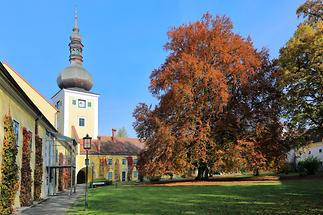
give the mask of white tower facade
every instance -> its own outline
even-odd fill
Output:
[[[74,89],[61,89],[52,99],[52,100],[59,112],[57,116],[57,124],[56,126],[59,132],[66,136],[73,137],[74,135],[73,126],[80,139],[88,134],[95,139],[97,138],[98,134],[98,103],[99,95],[94,93],[82,91]]]

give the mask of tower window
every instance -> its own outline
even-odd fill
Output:
[[[84,127],[85,125],[85,118],[79,118],[79,125],[80,127]]]
[[[82,100],[80,98],[78,101],[78,107],[81,108],[86,108],[86,100]]]
[[[322,149],[319,149],[319,153],[322,153]]]
[[[62,101],[60,100],[56,102],[55,107],[58,109],[60,109],[62,105]]]
[[[75,105],[76,105],[76,100],[72,100],[72,104]]]
[[[88,107],[91,107],[91,102],[88,102]]]
[[[311,154],[311,152],[310,150],[308,154]]]

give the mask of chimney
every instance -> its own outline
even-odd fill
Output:
[[[113,141],[116,135],[116,132],[117,130],[113,128],[112,129],[112,139]]]

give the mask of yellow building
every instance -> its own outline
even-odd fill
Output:
[[[22,166],[23,128],[31,135],[30,148],[30,162],[32,181],[34,181],[34,175],[36,159],[35,152],[35,138],[37,134],[42,140],[42,144],[43,172],[41,190],[41,198],[45,198],[52,194],[58,192],[59,169],[54,167],[59,166],[58,157],[59,153],[65,153],[69,161],[65,163],[71,167],[75,165],[75,159],[76,145],[75,141],[71,139],[58,134],[55,127],[56,109],[34,89],[7,64],[0,63],[0,144],[0,153],[2,153],[2,145],[4,137],[3,120],[5,115],[10,113],[13,120],[13,127],[16,139],[16,143],[18,147],[18,154],[16,158],[19,171],[19,180],[22,180],[20,170]],[[20,186],[15,197],[15,207],[20,207]],[[31,196],[34,197],[34,183],[32,183],[31,192]],[[2,164],[1,155],[0,157],[0,164]],[[0,182],[2,173],[0,171]]]
[[[89,175],[88,182],[98,178],[113,181],[125,181],[138,180],[139,173],[136,167],[139,153],[140,153],[144,146],[145,145],[136,138],[128,138],[116,137],[114,130],[111,136],[99,136],[98,139],[93,142],[91,150],[88,151],[89,157]],[[80,152],[78,156],[76,168],[77,173],[77,183],[85,183],[85,165],[84,161],[86,156],[86,152],[81,144],[80,148]]]

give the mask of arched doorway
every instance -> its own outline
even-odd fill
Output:
[[[85,182],[85,177],[86,179],[85,175],[85,171],[86,170],[82,169],[78,172],[77,177],[77,184],[84,184]]]

